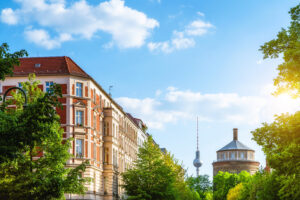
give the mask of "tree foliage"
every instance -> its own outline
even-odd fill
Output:
[[[283,55],[284,62],[278,66],[279,74],[274,80],[274,85],[279,87],[275,93],[275,94],[279,94],[283,92],[289,92],[295,97],[300,97],[300,4],[296,5],[298,6],[292,8],[289,12],[291,16],[291,21],[290,26],[286,29],[282,28],[282,30],[277,34],[277,38],[265,43],[260,49],[263,53],[265,58],[277,58],[280,54],[284,54]]]
[[[253,139],[259,144],[266,155],[269,164],[272,169],[275,170],[277,175],[281,182],[280,196],[284,199],[299,199],[300,197],[300,131],[300,111],[299,111],[292,115],[284,114],[276,117],[275,121],[269,124],[265,122],[262,127],[257,129],[253,132]]]
[[[0,80],[4,80],[6,75],[12,75],[13,73],[14,66],[18,66],[20,63],[18,58],[26,56],[28,56],[28,55],[27,51],[23,50],[17,51],[13,53],[9,53],[9,46],[7,43],[3,43],[0,47]]]
[[[199,194],[200,199],[206,199],[204,200],[212,199],[212,194],[211,196],[212,190],[212,184],[210,180],[208,175],[200,175],[197,177],[188,177],[187,179],[187,183],[190,188],[195,191]]]
[[[253,138],[262,148],[267,158],[268,163],[273,170],[271,177],[265,176],[261,176],[265,179],[266,187],[272,183],[278,183],[277,192],[270,190],[270,194],[274,193],[279,196],[280,199],[300,199],[300,115],[300,110],[294,114],[282,114],[276,117],[275,121],[272,123],[263,123],[263,126],[252,132]],[[274,85],[277,86],[277,90],[274,94],[279,94],[283,92],[288,92],[295,98],[300,97],[300,4],[290,9],[291,21],[290,25],[287,29],[283,29],[277,34],[277,38],[265,43],[260,49],[263,53],[265,58],[276,58],[283,54],[284,62],[278,66],[279,73],[274,81]],[[269,198],[265,197],[265,199],[277,199],[275,197]]]
[[[168,153],[162,153],[160,149],[153,142],[152,137],[149,137],[147,141],[145,142],[143,147],[139,149],[137,160],[134,162],[134,166],[130,169],[123,173],[122,176],[124,182],[123,186],[130,200],[136,199],[137,200],[178,200],[176,199],[188,200],[199,199],[196,193],[190,190],[186,183],[184,178],[185,172],[181,165],[179,165],[172,155]]]
[[[225,200],[230,189],[235,187],[238,184],[242,182],[248,182],[251,177],[249,173],[245,171],[240,172],[242,173],[237,174],[233,174],[228,172],[224,172],[220,171],[215,177],[214,175],[213,184],[213,199],[216,200]]]
[[[227,200],[244,200],[242,199],[241,198],[241,193],[243,189],[243,183],[240,183],[238,184],[234,187],[230,189],[227,195]]]
[[[278,193],[278,192],[280,188],[280,181],[275,173],[271,173],[262,171],[258,171],[257,173],[253,175],[249,181],[245,182],[243,182],[243,186],[239,194],[240,194],[239,199],[244,200],[278,200],[280,199]]]
[[[23,108],[20,106],[16,109],[4,109],[0,111],[0,178],[0,199],[60,199],[64,198],[64,193],[84,193],[85,189],[84,184],[87,180],[81,177],[82,172],[85,170],[86,164],[82,164],[76,168],[66,168],[66,163],[72,155],[68,152],[71,146],[69,139],[63,141],[63,131],[60,125],[60,119],[56,112],[55,107],[61,107],[58,100],[61,96],[61,88],[55,84],[49,92],[44,93],[37,87],[38,83],[33,76],[30,76],[30,81],[22,84],[29,98],[29,102],[27,106]],[[14,100],[10,102],[21,106],[24,100],[20,93],[15,92],[13,94]]]

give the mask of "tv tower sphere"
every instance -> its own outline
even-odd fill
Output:
[[[201,167],[203,163],[200,159],[200,152],[198,151],[196,151],[196,157],[193,162],[193,164],[196,168],[200,168]]]

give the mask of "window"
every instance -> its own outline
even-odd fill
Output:
[[[235,158],[235,154],[236,153],[232,152],[230,154],[231,159],[234,160]]]
[[[52,80],[51,82],[46,82],[46,92],[49,92],[50,88],[53,84]]]
[[[96,90],[94,88],[93,97],[93,102],[96,103]]]
[[[81,158],[83,157],[83,140],[81,139],[76,139],[76,157]]]
[[[76,84],[76,96],[78,97],[82,97],[82,88],[83,84],[78,82]]]
[[[79,126],[83,126],[83,111],[81,111],[77,110],[76,113],[76,120],[75,125]]]
[[[242,159],[246,158],[244,156],[244,152],[241,152],[240,154],[240,158]]]
[[[93,147],[94,145],[93,156],[94,160],[98,159],[96,158],[97,154],[97,147],[95,142],[94,144]]]
[[[97,126],[96,115],[94,115],[93,120],[93,126],[96,132],[97,129]]]
[[[102,109],[102,96],[100,94],[99,101],[100,109]]]
[[[2,93],[2,84],[0,82],[0,93]]]

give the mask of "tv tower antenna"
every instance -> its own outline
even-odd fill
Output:
[[[200,159],[199,143],[198,134],[198,116],[197,118],[197,144],[196,157],[193,162],[193,164],[196,168],[196,174],[198,178],[199,175],[199,169],[202,165],[203,163]]]

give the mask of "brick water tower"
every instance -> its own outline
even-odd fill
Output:
[[[259,162],[255,161],[255,151],[242,143],[238,140],[238,129],[234,127],[233,132],[233,140],[228,144],[224,146],[224,147],[217,151],[217,161],[212,162],[213,168],[213,173],[214,177],[219,171],[234,173],[239,173],[244,170],[245,171],[249,172],[250,174],[254,174],[259,168]]]

